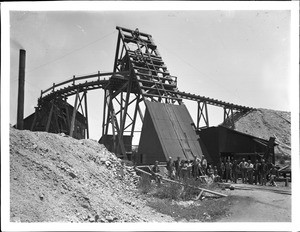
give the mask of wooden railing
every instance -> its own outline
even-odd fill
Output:
[[[89,75],[81,76],[76,77],[75,75],[70,79],[63,82],[57,84],[53,83],[53,85],[47,89],[43,91],[42,89],[40,98],[42,98],[45,94],[50,92],[54,92],[60,87],[64,85],[71,85],[75,86],[81,83],[75,83],[82,80],[85,80],[97,77],[99,82],[101,80],[106,80],[106,79],[102,77],[108,77],[109,80],[111,76],[118,75],[126,75],[130,73],[128,71],[124,72],[112,72],[100,73],[98,70],[98,73]]]

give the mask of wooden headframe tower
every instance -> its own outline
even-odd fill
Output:
[[[153,40],[151,35],[144,33],[140,33],[138,29],[132,30],[120,27],[117,27],[118,33],[117,45],[114,64],[114,73],[125,72],[130,73],[121,80],[116,75],[116,78],[112,77],[109,85],[105,89],[103,123],[103,138],[112,133],[115,152],[122,155],[126,154],[126,147],[123,136],[128,136],[131,141],[135,130],[135,125],[138,115],[143,122],[143,113],[139,104],[146,99],[155,102],[177,104],[181,104],[182,100],[177,94],[177,77],[171,76]],[[131,113],[129,113],[129,107],[131,107]]]
[[[197,102],[197,120],[196,125],[192,122],[194,129],[201,129],[201,123],[205,127],[209,127],[208,111],[208,105],[212,105],[224,108],[224,121],[230,128],[234,123],[234,118],[252,109],[252,108],[238,105],[194,94],[179,91],[177,87],[177,77],[171,75],[166,66],[153,40],[151,35],[141,32],[137,29],[133,30],[120,27],[117,26],[118,34],[113,72],[107,73],[100,73],[84,76],[76,77],[58,84],[53,83],[52,86],[41,93],[36,110],[30,121],[30,130],[37,131],[35,130],[57,133],[63,132],[73,137],[80,138],[89,138],[88,117],[87,94],[89,90],[100,89],[104,90],[103,118],[102,123],[102,137],[99,141],[104,144],[121,158],[127,158],[126,153],[131,151],[132,138],[137,130],[136,125],[137,119],[143,123],[146,104],[144,102],[161,103],[175,105],[183,105],[183,99],[190,100]],[[73,107],[67,101],[69,96],[75,96]],[[78,129],[83,132],[78,135]]]

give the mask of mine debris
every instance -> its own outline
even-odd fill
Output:
[[[218,196],[227,197],[227,195],[210,190],[206,189],[191,185],[189,185],[173,180],[168,179],[163,177],[159,174],[156,175],[161,177],[160,178],[160,179],[166,181],[166,182],[170,182],[176,184],[189,187],[192,188],[197,189],[204,192],[210,193]],[[137,167],[135,167],[135,170],[139,172],[143,173],[147,175],[152,176],[152,174],[141,169]],[[200,196],[199,197],[200,199]]]

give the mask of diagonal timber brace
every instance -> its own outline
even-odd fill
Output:
[[[197,129],[209,127],[208,110],[207,106],[207,102],[206,101],[200,102],[202,101],[198,101],[197,104],[198,108],[197,109]],[[205,124],[205,126],[201,127],[200,126],[201,120],[202,118]]]

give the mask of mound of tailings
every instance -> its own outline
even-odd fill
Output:
[[[146,206],[146,202],[140,198],[136,186],[138,178],[132,167],[124,165],[114,154],[107,151],[105,147],[92,140],[77,140],[62,134],[52,134],[44,132],[38,132],[22,131],[10,128],[10,221],[25,222],[123,222],[172,221],[171,217],[161,214]]]
[[[291,112],[278,111],[266,109],[258,109],[249,112],[241,117],[235,121],[235,130],[242,132],[261,138],[268,140],[271,137],[275,137],[276,141],[279,145],[275,147],[275,154],[277,158],[277,162],[284,164],[284,162],[290,160],[291,152]]]

